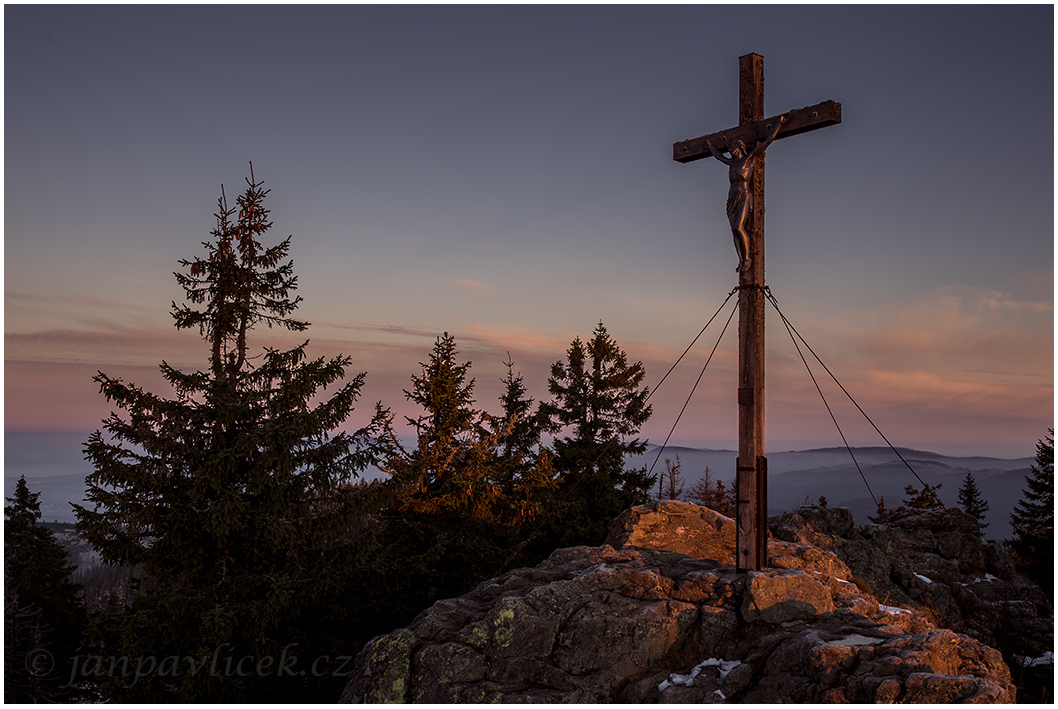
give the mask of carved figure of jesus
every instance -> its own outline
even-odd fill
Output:
[[[726,208],[736,250],[740,259],[736,271],[740,272],[750,267],[748,235],[745,230],[746,224],[752,209],[753,196],[750,187],[753,174],[753,158],[762,153],[775,139],[786,116],[782,115],[770,135],[751,151],[747,151],[746,145],[740,140],[736,140],[728,149],[731,157],[727,157],[710,142],[706,141],[714,158],[729,166],[729,174],[730,188]]]

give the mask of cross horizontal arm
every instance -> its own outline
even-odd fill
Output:
[[[675,143],[673,147],[673,159],[678,162],[685,163],[712,156],[707,141],[711,142],[718,150],[727,151],[729,141],[742,140],[751,150],[754,143],[768,137],[771,129],[780,117],[774,116],[754,123]],[[834,101],[825,101],[815,105],[789,111],[776,139],[780,139],[841,123],[841,103]]]

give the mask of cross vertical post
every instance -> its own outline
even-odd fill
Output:
[[[759,569],[766,564],[766,501],[759,493],[759,458],[764,457],[764,344],[765,340],[764,261],[764,153],[753,158],[752,178],[749,185],[753,206],[746,226],[750,267],[739,272],[739,354],[738,377],[738,423],[739,443],[736,480],[737,496],[737,539],[736,556],[738,569]],[[763,57],[755,53],[739,57],[739,127],[752,125],[764,118],[763,73]],[[764,525],[760,524],[763,509]],[[761,555],[762,536],[764,551]]]
[[[734,148],[741,142],[750,153],[757,146],[763,146],[760,153],[751,155],[748,197],[751,207],[742,226],[746,239],[747,266],[739,269],[739,332],[738,407],[739,449],[736,465],[737,522],[736,561],[739,570],[758,570],[767,566],[767,462],[764,455],[765,375],[764,172],[764,149],[769,141],[841,123],[841,104],[834,101],[828,101],[770,118],[764,118],[763,75],[763,57],[753,53],[739,57],[739,122],[736,128],[676,143],[673,147],[674,161],[689,162],[730,150],[732,159],[718,158],[729,165],[735,158]],[[735,189],[736,169],[733,165],[731,174],[733,194]]]

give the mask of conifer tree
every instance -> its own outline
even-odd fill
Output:
[[[716,484],[718,503],[721,507],[717,511],[723,511],[724,514],[734,519],[737,515],[738,501],[738,488],[735,480],[731,480],[731,486],[726,489],[722,480],[717,479]]]
[[[711,471],[707,466],[702,476],[695,481],[687,495],[687,499],[692,502],[699,505],[711,508],[708,502],[712,493],[713,483],[711,476]]]
[[[696,482],[686,497],[699,504],[729,517],[734,517],[734,487],[728,489],[720,479],[713,479],[711,470],[707,465],[702,475]]]
[[[977,519],[979,528],[982,532],[989,525],[985,521],[985,514],[990,506],[983,498],[972,473],[967,471],[963,483],[958,492],[958,502],[965,513]]]
[[[548,468],[546,459],[531,447],[539,442],[539,425],[527,414],[532,402],[525,400],[520,377],[514,377],[509,368],[508,388],[501,400],[505,407],[503,417],[493,417],[474,407],[473,391],[475,380],[466,378],[472,362],[458,363],[455,338],[446,332],[436,342],[428,363],[421,363],[422,375],[412,377],[413,388],[404,392],[407,399],[419,405],[424,412],[416,418],[406,417],[407,423],[416,430],[416,447],[410,451],[404,449],[389,422],[386,437],[389,443],[382,467],[392,477],[400,492],[399,508],[417,514],[435,514],[445,511],[506,522],[519,521],[534,509],[525,496],[530,488],[546,485],[549,477],[540,473]]]
[[[624,456],[644,453],[647,443],[634,437],[651,414],[647,387],[639,388],[646,373],[641,362],[629,364],[626,354],[609,335],[600,322],[587,344],[576,338],[568,349],[566,361],[558,361],[552,367],[548,385],[553,400],[541,405],[541,415],[546,422],[545,431],[557,434],[553,444],[555,469],[559,476],[557,498],[560,502],[562,529],[556,529],[559,544],[599,544],[604,539],[609,522],[629,506],[649,497],[653,481],[644,468],[625,470]]]
[[[541,481],[537,479],[531,480],[535,473],[542,472],[541,464],[546,464],[548,457],[541,444],[542,423],[538,414],[534,409],[534,400],[528,396],[521,373],[515,375],[513,362],[508,352],[508,360],[503,363],[508,372],[503,380],[504,390],[500,398],[502,414],[492,419],[490,425],[493,433],[499,436],[502,466],[505,472],[503,479],[504,490],[509,493],[516,489],[519,485],[532,482],[534,486]]]
[[[336,430],[353,411],[365,374],[344,383],[350,357],[307,359],[306,342],[286,351],[265,346],[255,354],[249,336],[261,325],[301,333],[309,324],[290,317],[299,304],[288,238],[268,248],[259,240],[271,226],[264,200],[268,192],[253,178],[252,168],[247,187],[230,209],[222,192],[205,256],[179,262],[183,270],[175,274],[188,303],[171,307],[177,329],[197,329],[208,349],[208,370],[183,372],[162,361],[160,371],[175,392],[168,398],[100,372],[95,378],[104,396],[125,414],[112,413],[89,439],[84,450],[95,471],[88,478],[90,507],[75,506],[79,533],[99,551],[104,562],[141,567],[146,582],[123,624],[123,643],[131,656],[197,656],[222,650],[230,657],[267,656],[278,659],[289,642],[318,620],[314,615],[355,571],[355,560],[363,556],[364,515],[350,482],[376,455],[375,438],[387,415],[380,408],[367,426],[352,434]],[[290,697],[316,679],[290,679],[278,672],[265,677],[204,673],[143,677],[130,689],[119,676],[112,687],[116,699],[244,701]]]
[[[921,490],[909,485],[905,487],[905,494],[909,497],[903,503],[910,509],[928,510],[933,509],[942,509],[943,505],[940,500],[937,492],[942,485],[942,483],[932,486],[924,482]]]
[[[30,492],[24,476],[16,482],[14,495],[4,509],[6,520],[4,528],[5,632],[4,691],[6,702],[27,703],[69,701],[85,697],[76,683],[71,683],[72,665],[87,623],[79,586],[69,579],[74,569],[68,562],[67,554],[51,530],[40,524],[39,493]]]
[[[659,485],[658,500],[678,500],[683,493],[685,482],[683,479],[681,471],[681,461],[677,453],[675,463],[670,459],[665,459],[665,469],[659,477]]]
[[[505,416],[494,418],[474,407],[474,379],[467,377],[472,362],[458,362],[455,338],[446,332],[436,341],[428,363],[421,363],[422,375],[412,377],[413,388],[404,395],[423,410],[421,416],[405,418],[416,431],[416,446],[407,451],[387,422],[388,449],[379,467],[391,476],[390,485],[395,489],[395,501],[383,512],[385,553],[390,562],[378,572],[379,583],[402,597],[383,601],[389,614],[403,624],[438,598],[459,595],[495,572],[517,543],[518,527],[534,518],[538,505],[536,493],[551,484],[547,457],[536,455],[534,464],[520,457],[533,438],[531,430],[514,440],[519,414],[528,412],[519,378],[509,376]]]
[[[1053,428],[1049,436],[1038,442],[1035,464],[1031,466],[1031,475],[1026,477],[1026,487],[1023,491],[1023,497],[1017,504],[1010,518],[1015,537],[1007,542],[1020,571],[1037,583],[1053,598],[1054,550],[1054,527]]]
[[[886,506],[884,496],[881,496],[877,503],[875,517],[868,516],[868,518],[872,523],[883,524],[887,522],[889,514],[889,511]]]
[[[406,398],[422,408],[423,413],[416,418],[406,417],[407,423],[416,430],[416,448],[406,451],[391,428],[388,435],[391,447],[382,467],[393,479],[400,491],[400,508],[415,514],[436,514],[446,511],[477,517],[492,517],[496,511],[494,504],[499,498],[496,452],[500,435],[489,432],[490,417],[482,411],[474,408],[474,379],[467,376],[472,362],[457,363],[456,339],[447,332],[437,339],[428,363],[421,363],[422,376],[412,376],[413,389],[404,392]]]

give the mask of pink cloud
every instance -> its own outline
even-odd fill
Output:
[[[460,328],[465,332],[466,339],[491,346],[499,350],[505,349],[550,356],[556,353],[563,353],[573,339],[574,335],[558,337],[536,330],[514,326],[501,326],[473,323]]]
[[[32,306],[49,305],[87,306],[94,308],[104,308],[110,310],[128,310],[151,311],[155,309],[145,304],[139,304],[120,299],[103,297],[82,293],[42,293],[18,291],[5,291],[4,298],[7,305],[14,303],[25,304]]]
[[[494,288],[488,284],[480,281],[458,278],[452,278],[452,281],[459,289],[483,293],[498,295]]]
[[[144,365],[165,359],[173,364],[201,361],[204,352],[197,332],[179,331],[174,329],[127,327],[108,322],[98,323],[95,329],[77,329],[55,328],[29,332],[5,333],[5,357],[27,361],[77,363]]]
[[[944,442],[1015,441],[1029,449],[1053,418],[1053,305],[1045,299],[1018,298],[994,290],[964,287],[940,289],[917,302],[876,307],[855,319],[856,327],[836,327],[827,322],[795,321],[795,325],[856,398],[897,445],[933,445]],[[9,430],[93,430],[110,409],[90,379],[97,369],[166,394],[156,366],[163,359],[183,369],[204,368],[207,352],[197,332],[179,331],[157,322],[112,317],[6,333],[6,425]],[[364,424],[376,400],[393,409],[399,418],[418,414],[403,396],[444,328],[320,322],[307,332],[310,356],[351,355],[350,377],[368,372],[360,401],[348,427]],[[591,330],[561,333],[509,325],[471,323],[450,327],[463,360],[471,360],[478,407],[496,413],[508,352],[533,398],[546,401],[550,363],[563,359],[573,337],[590,338]],[[841,442],[778,318],[769,316],[767,406],[769,440]],[[733,325],[713,360],[675,434],[675,441],[733,442],[737,431],[735,331]],[[654,415],[642,434],[659,443],[668,432],[720,331],[718,324],[705,335],[652,399]],[[631,339],[610,330],[631,361],[643,361],[648,373],[645,384],[653,390],[684,347]],[[832,405],[843,407],[838,416],[858,444],[879,444],[876,434],[854,419],[861,418],[818,365],[809,359]],[[263,330],[251,346],[293,347],[303,341],[303,336]]]

